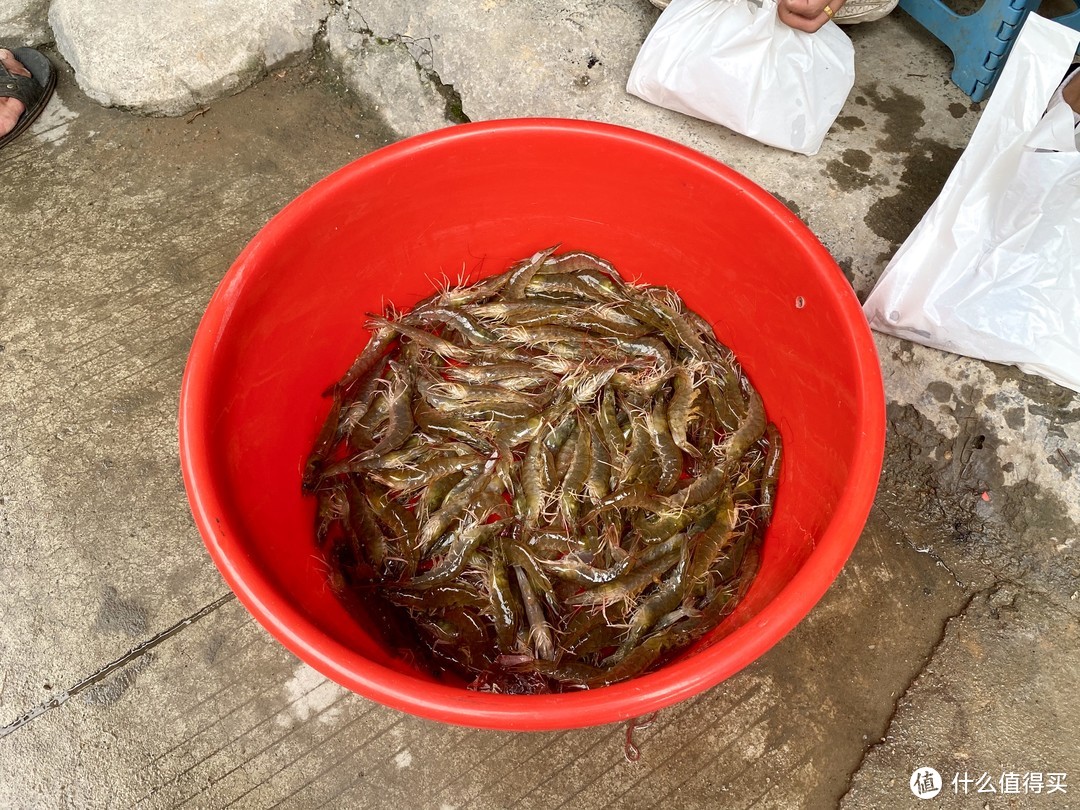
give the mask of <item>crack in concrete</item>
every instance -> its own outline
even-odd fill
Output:
[[[911,541],[909,534],[898,521],[894,520],[889,511],[876,502],[872,507],[882,516],[889,528],[895,531],[896,536],[901,537],[904,544],[917,553],[925,554],[935,561],[935,564],[945,570],[950,576],[957,587],[963,590],[967,587],[959,578],[953,570],[930,545],[920,546]]]
[[[446,105],[446,117],[448,121],[455,124],[470,123],[472,119],[464,112],[462,96],[456,89],[453,84],[444,83],[439,75],[435,70],[431,68],[428,72],[427,79],[433,83],[436,91],[444,98]]]
[[[235,594],[231,592],[227,594],[132,648],[125,654],[113,660],[46,702],[34,707],[0,729],[0,738],[10,735],[46,713],[61,706],[73,697],[143,657],[152,649],[235,598]]]
[[[350,32],[368,37],[380,45],[402,45],[415,63],[421,79],[430,82],[438,94],[443,97],[446,105],[445,116],[447,121],[454,124],[471,123],[471,118],[463,111],[463,101],[460,93],[453,84],[444,82],[435,68],[433,37],[414,37],[400,33],[383,36],[376,34],[362,14],[356,13],[362,25],[354,28],[347,7],[346,12],[346,21]]]
[[[1004,580],[995,582],[969,594],[957,611],[946,617],[942,624],[940,635],[931,646],[921,664],[905,686],[897,694],[880,734],[875,736],[875,741],[864,746],[860,756],[849,774],[845,788],[836,803],[840,808],[852,790],[855,778],[872,752],[888,740],[889,732],[905,697],[927,670],[947,636],[950,625],[956,620],[961,619],[978,597],[991,595],[1003,585],[1009,584],[1023,588],[1017,584]]]
[[[381,37],[371,34],[372,38],[380,44],[393,44],[402,45],[416,64],[417,71],[421,79],[430,83],[438,94],[443,97],[445,104],[445,118],[451,123],[468,123],[472,120],[464,113],[461,95],[453,85],[442,81],[441,77],[434,67],[434,52],[430,37],[417,38],[398,33],[386,37]]]

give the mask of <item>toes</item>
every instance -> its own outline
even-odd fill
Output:
[[[11,73],[29,78],[32,74],[18,61],[10,50],[6,49],[0,49],[0,61]]]
[[[0,136],[5,135],[13,129],[25,109],[24,103],[14,98],[2,97],[0,101]],[[12,73],[17,75],[30,76],[30,74],[8,49],[0,49],[0,62]]]
[[[25,108],[22,102],[11,98],[0,98],[0,137],[4,136],[14,128],[22,114]]]

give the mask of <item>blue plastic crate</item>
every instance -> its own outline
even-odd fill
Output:
[[[953,82],[975,101],[982,101],[991,90],[1026,17],[1040,5],[1040,0],[986,0],[981,8],[971,15],[963,16],[956,13],[939,0],[900,0],[899,5],[937,38],[949,47],[954,57]],[[1080,7],[1075,11],[1053,19],[1060,23],[1080,31]]]

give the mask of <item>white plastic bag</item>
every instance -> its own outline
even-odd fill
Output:
[[[1077,150],[1071,109],[1062,102],[1043,114],[1080,41],[1080,33],[1033,14],[1029,16],[968,145],[935,202],[889,264],[863,307],[873,329],[948,351],[1021,368],[1080,392],[1080,154]]]
[[[627,84],[628,92],[656,105],[718,123],[761,142],[808,155],[816,154],[825,136],[843,106],[854,82],[854,50],[850,40],[832,21],[813,34],[795,30],[778,19],[776,0],[673,0],[663,12],[640,49]]]

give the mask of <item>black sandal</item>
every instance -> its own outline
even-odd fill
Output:
[[[16,98],[23,102],[26,108],[11,131],[0,137],[0,148],[15,138],[33,123],[45,108],[56,84],[56,73],[47,57],[32,48],[10,48],[16,59],[32,74],[30,78],[13,74],[0,62],[0,97]]]

